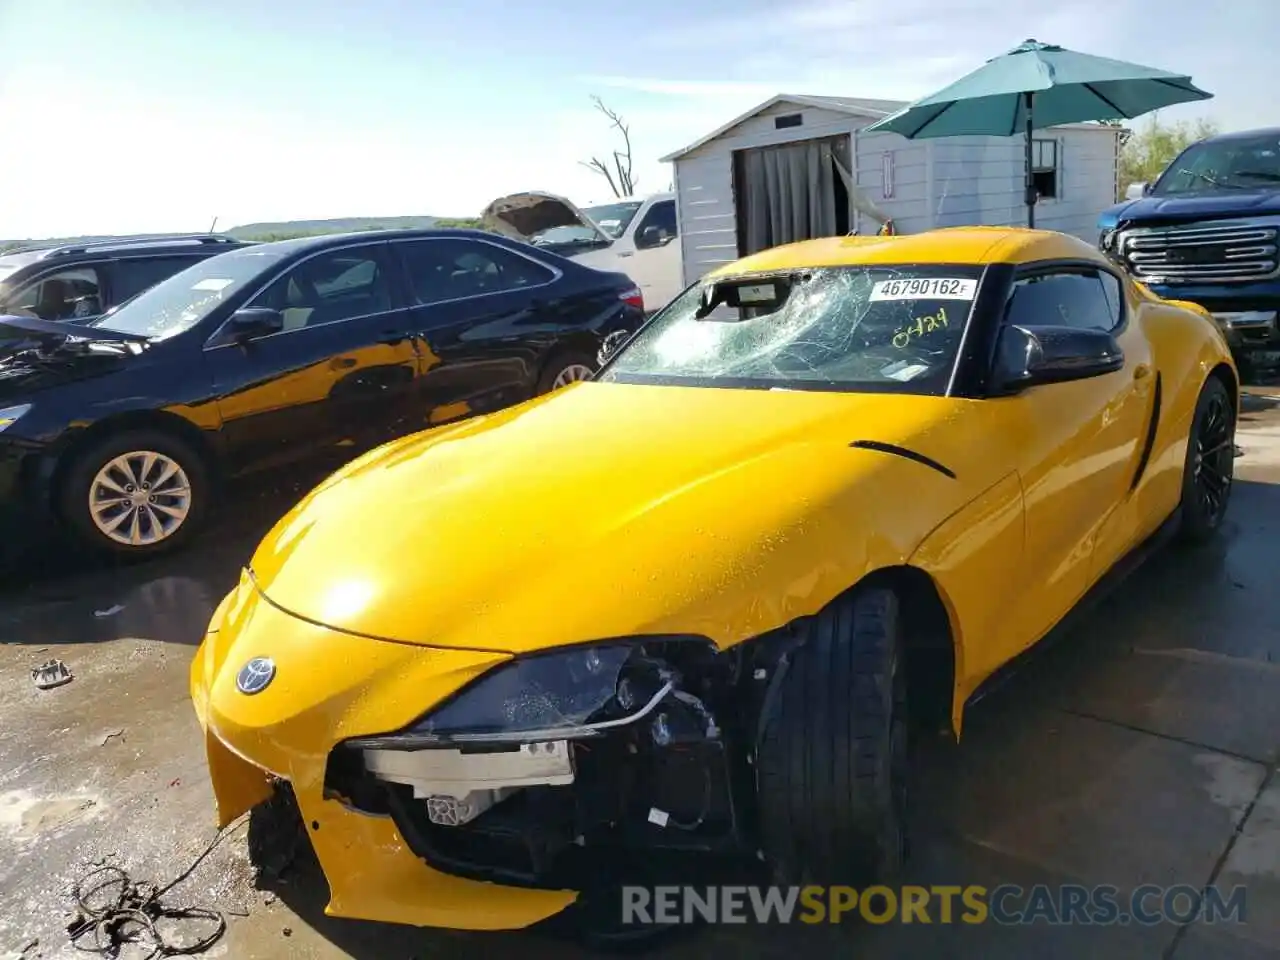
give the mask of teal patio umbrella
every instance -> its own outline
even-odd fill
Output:
[[[973,135],[1011,137],[1024,132],[1026,139],[1026,200],[1028,225],[1034,227],[1035,194],[1032,177],[1032,131],[1077,122],[1131,119],[1165,106],[1212,98],[1212,94],[1193,85],[1189,77],[1126,62],[1091,56],[1030,39],[942,90],[866,127],[865,132],[896,132],[910,139]]]

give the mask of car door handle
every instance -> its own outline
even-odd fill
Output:
[[[618,253],[619,258],[631,257],[634,255],[634,251],[623,251]]]
[[[357,365],[357,358],[349,357],[339,357],[331,360],[330,364],[331,368],[336,370],[341,369],[348,369]]]
[[[1141,380],[1146,378],[1151,372],[1150,367],[1146,364],[1138,364],[1133,371],[1134,380]]]

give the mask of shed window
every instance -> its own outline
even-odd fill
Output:
[[[1059,177],[1058,142],[1054,139],[1035,139],[1032,143],[1032,176],[1035,189],[1041,199],[1057,198],[1059,194]]]

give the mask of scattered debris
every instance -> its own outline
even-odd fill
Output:
[[[104,745],[112,739],[119,737],[123,737],[124,733],[124,729],[116,729],[106,733],[102,739],[101,744]]]
[[[181,778],[175,778],[169,782],[168,786],[171,788],[181,785]]]
[[[32,669],[32,678],[37,688],[44,690],[51,689],[69,683],[73,678],[71,671],[61,659],[54,659]]]
[[[120,604],[117,604],[105,609],[95,611],[95,617],[100,618],[105,618],[113,616],[124,610],[124,606]]]
[[[283,936],[287,937],[291,937],[293,930],[289,927],[284,927],[282,930]]]

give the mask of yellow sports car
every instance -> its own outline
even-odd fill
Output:
[[[784,882],[859,884],[894,871],[902,856],[907,732],[916,719],[960,731],[964,706],[988,677],[1047,634],[1110,570],[1171,533],[1202,542],[1222,524],[1232,480],[1239,380],[1221,333],[1201,307],[1158,299],[1085,243],[1056,233],[1002,228],[958,228],[908,236],[830,238],[775,248],[721,268],[690,288],[618,347],[593,379],[508,410],[399,440],[365,455],[324,482],[273,528],[213,618],[191,673],[220,819],[225,823],[283,788],[291,792],[330,888],[330,914],[422,926],[523,928],[622,883],[688,882],[763,861]]]

